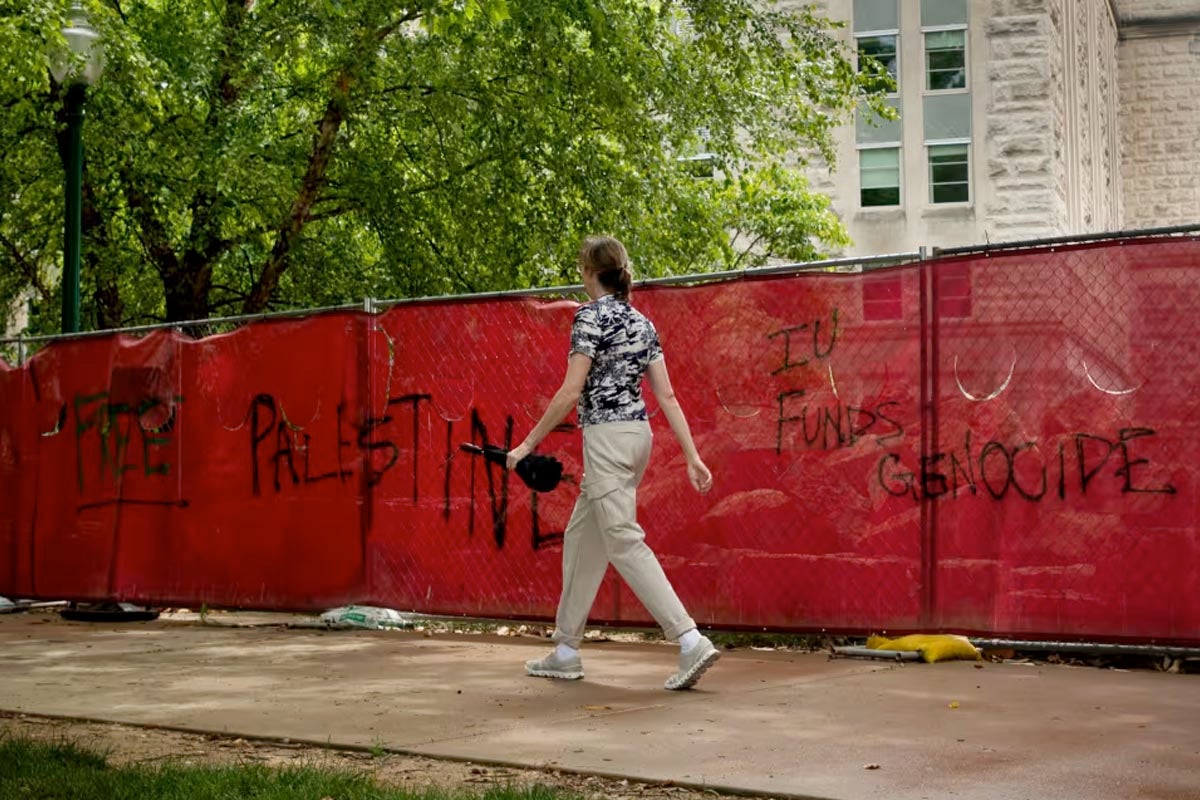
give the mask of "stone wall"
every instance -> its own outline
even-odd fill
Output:
[[[1177,16],[1200,13],[1200,4],[1195,0],[1115,0],[1118,14],[1122,22],[1151,18],[1160,18],[1168,16]]]
[[[1120,111],[1117,80],[1117,27],[1108,5],[1094,0],[993,0],[986,28],[990,48],[988,70],[993,95],[987,110],[988,175],[993,183],[993,197],[986,210],[986,225],[991,239],[1004,240],[1109,230],[1121,227],[1120,146],[1118,119]]]
[[[992,195],[983,212],[989,240],[1019,239],[1059,234],[1066,225],[1066,208],[1058,187],[1065,181],[1056,134],[1066,113],[1055,87],[1062,68],[1061,32],[1055,26],[1050,11],[1063,0],[993,0],[985,28],[990,52],[986,54],[992,96],[986,110],[986,134],[982,143],[987,152],[987,177],[991,183]]]
[[[1200,222],[1200,29],[1159,32],[1152,36],[1129,38],[1121,42],[1118,55],[1120,83],[1123,109],[1121,130],[1124,153],[1122,175],[1124,186],[1126,227],[1146,227]]]
[[[1051,17],[1061,45],[1054,84],[1057,110],[1055,127],[1056,149],[1060,154],[1058,193],[1067,210],[1065,233],[1084,233],[1113,230],[1121,228],[1120,155],[1119,123],[1120,105],[1117,82],[1117,28],[1108,5],[1090,0],[1054,0]]]

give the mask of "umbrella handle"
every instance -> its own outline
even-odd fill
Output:
[[[506,468],[508,452],[499,448],[494,446],[482,447],[469,443],[462,443],[459,448],[466,452],[484,456],[486,460]]]

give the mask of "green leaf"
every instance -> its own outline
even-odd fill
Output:
[[[857,70],[831,24],[805,7],[780,10],[754,0],[702,0],[672,4],[639,0],[526,0],[417,0],[403,5],[360,0],[279,0],[250,7],[200,0],[88,3],[89,16],[104,38],[106,70],[85,104],[84,325],[133,324],[253,310],[359,302],[363,296],[397,297],[520,288],[573,281],[577,243],[590,232],[609,231],[626,240],[641,276],[680,274],[818,256],[846,245],[842,224],[791,163],[817,153],[833,163],[832,131],[861,105],[888,116],[879,69]],[[46,70],[46,46],[59,38],[66,6],[53,0],[0,0],[0,225],[0,322],[8,328],[27,307],[30,333],[57,328],[62,219],[62,92]]]

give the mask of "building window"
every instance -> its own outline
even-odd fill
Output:
[[[959,90],[967,88],[966,30],[962,29],[925,31],[926,89],[932,91]]]
[[[688,175],[694,178],[710,179],[715,177],[718,164],[718,157],[709,150],[710,134],[709,129],[705,126],[696,129],[696,141],[689,149],[691,154],[677,157],[676,161]]]
[[[970,201],[969,169],[969,143],[954,143],[928,146],[930,174],[930,201],[935,204],[944,203],[964,203]]]
[[[860,148],[860,202],[863,207],[892,206],[900,205],[900,148],[896,146]]]
[[[897,34],[894,32],[863,34],[856,37],[857,49],[860,66],[864,63],[865,57],[873,58],[881,64],[892,78],[896,85],[894,92],[899,90],[899,72],[897,42]]]
[[[694,156],[680,157],[676,159],[685,173],[690,177],[701,179],[711,179],[715,177],[716,158],[713,154],[703,153]]]

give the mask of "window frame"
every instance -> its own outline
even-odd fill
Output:
[[[972,165],[973,144],[971,138],[930,139],[924,142],[925,151],[926,173],[928,188],[927,203],[929,207],[937,208],[970,206],[974,201],[974,183]],[[934,185],[958,185],[945,183],[935,184],[933,173],[932,149],[936,147],[946,147],[949,146],[966,146],[965,162],[966,170],[967,199],[943,202],[934,201]]]
[[[899,141],[893,142],[860,144],[856,145],[858,180],[858,188],[857,197],[859,209],[868,211],[897,209],[904,207],[904,188],[905,180],[904,171],[903,144]],[[861,153],[870,150],[895,150],[897,155],[897,192],[898,200],[896,204],[882,205],[866,205],[862,204],[863,176]]]
[[[855,44],[854,49],[856,70],[860,68],[859,53],[859,40],[865,38],[876,38],[884,36],[892,36],[895,41],[896,74],[893,76],[896,87],[894,91],[884,95],[889,98],[896,98],[900,96],[902,89],[902,78],[903,74],[900,29],[889,29],[854,32],[853,36]]]
[[[696,131],[699,142],[698,152],[675,157],[675,162],[688,173],[690,177],[696,180],[715,180],[720,172],[717,155],[709,150],[708,146],[710,135],[708,126],[699,126]]]
[[[958,93],[966,93],[971,90],[970,31],[968,24],[960,24],[933,26],[925,26],[921,28],[922,62],[922,92],[926,95],[936,95]],[[934,89],[929,87],[929,79],[930,73],[928,57],[929,51],[927,44],[928,34],[932,33],[955,32],[962,31],[963,37],[963,63],[964,85],[960,87],[941,89]]]

